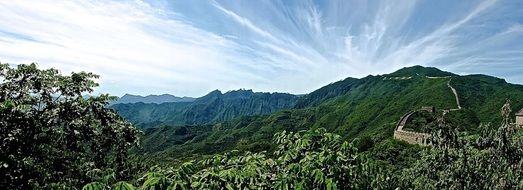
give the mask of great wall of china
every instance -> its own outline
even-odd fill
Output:
[[[452,79],[450,79],[447,83],[447,85],[452,91],[455,97],[457,106],[457,109],[452,109],[449,111],[461,110],[462,108],[460,104],[460,103],[457,91],[456,90],[456,89],[451,86],[450,83]]]
[[[403,128],[414,114],[420,111],[424,111],[433,112],[435,108],[428,107],[424,107],[415,111],[411,111],[402,116],[399,121],[394,132],[393,138],[397,139],[402,140],[412,144],[426,145],[430,145],[430,139],[431,135],[427,133],[424,133],[408,131],[403,130]],[[452,87],[450,83],[452,79],[450,76],[442,77],[431,77],[427,76],[425,77],[431,79],[450,78],[446,85],[450,88],[454,95],[456,100],[457,108],[455,109],[444,110],[443,113],[445,114],[451,111],[456,111],[462,109],[456,89]],[[411,78],[401,78],[401,80],[407,80]]]
[[[430,139],[431,135],[427,133],[423,133],[403,130],[404,127],[414,114],[418,112],[423,111],[433,112],[435,111],[434,107],[422,107],[421,109],[409,112],[403,115],[396,126],[393,137],[396,139],[405,141],[412,144],[427,145],[431,145]],[[425,76],[426,78],[431,79],[436,79],[449,78],[449,81],[447,83],[448,88],[450,88],[454,95],[457,106],[457,108],[451,109],[443,110],[443,114],[446,114],[452,111],[456,111],[462,109],[457,91],[451,84],[452,76],[436,77]],[[516,120],[514,124],[516,128],[523,128],[523,109],[515,114]],[[413,78],[411,77],[391,77],[389,78],[385,77],[384,80],[408,80]]]
[[[395,131],[394,132],[394,138],[397,139],[405,141],[409,143],[414,144],[426,145],[430,144],[429,140],[430,136],[431,135],[427,133],[423,133],[408,131],[403,130],[403,128],[407,123],[411,116],[420,111],[427,111],[431,112],[434,110],[431,108],[422,108],[422,109],[414,111],[409,112],[402,116],[396,127]]]

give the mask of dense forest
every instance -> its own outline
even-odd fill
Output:
[[[385,145],[391,140],[395,127],[401,116],[410,111],[418,109],[424,106],[434,106],[437,112],[432,115],[430,126],[435,124],[435,117],[442,115],[444,110],[457,109],[455,97],[447,84],[451,84],[457,91],[462,109],[453,111],[446,115],[446,121],[462,131],[475,134],[479,132],[478,126],[482,123],[500,123],[499,109],[507,99],[512,100],[512,109],[517,110],[523,107],[523,86],[508,83],[501,79],[493,77],[480,75],[459,76],[435,69],[417,66],[403,69],[387,75],[379,76],[370,76],[359,79],[349,78],[326,86],[299,98],[294,108],[278,111],[269,115],[241,117],[207,126],[182,126],[160,125],[156,128],[145,130],[143,146],[139,151],[158,164],[174,162],[182,158],[198,157],[230,150],[260,151],[274,149],[274,145],[270,142],[274,134],[285,130],[294,131],[322,128],[342,136],[344,140],[350,141],[356,138],[363,139],[368,145],[362,146],[374,149]],[[398,76],[412,76],[410,80],[394,79]],[[427,78],[432,76],[445,76],[441,78]],[[428,117],[417,117],[422,121]]]
[[[523,189],[523,132],[513,122],[514,111],[523,107],[523,86],[506,83],[503,79],[481,75],[459,76],[432,68],[417,67],[405,68],[389,75],[365,77],[361,79],[350,78],[328,85],[302,97],[283,98],[282,107],[289,108],[266,115],[256,115],[248,108],[264,111],[263,107],[242,107],[253,115],[229,114],[239,108],[220,103],[218,114],[206,111],[182,112],[202,117],[227,118],[222,120],[207,119],[205,123],[180,124],[160,122],[153,128],[141,130],[130,123],[108,104],[116,98],[108,95],[84,96],[97,86],[95,74],[82,72],[65,75],[54,69],[40,70],[36,64],[12,66],[0,63],[0,186],[4,189],[400,189]],[[419,114],[411,128],[431,134],[429,146],[412,145],[392,138],[392,133],[400,116],[423,106],[435,106],[439,111],[429,115]],[[456,89],[463,109],[446,112],[457,107],[453,92],[449,88],[450,84]],[[221,93],[212,92],[212,102],[226,102]],[[213,110],[208,104],[197,104],[196,109]],[[251,99],[247,98],[238,105],[253,104]]]

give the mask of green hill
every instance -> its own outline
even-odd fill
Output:
[[[0,63],[0,75],[5,76],[4,81],[0,82],[0,124],[0,177],[0,188],[5,189],[88,189],[183,189],[420,189],[523,189],[523,130],[511,120],[515,109],[522,107],[523,86],[510,84],[501,79],[482,75],[456,76],[438,76],[420,75],[420,68],[414,74],[406,71],[405,76],[371,76],[334,83],[304,97],[311,105],[278,111],[268,115],[242,116],[216,124],[169,126],[159,121],[150,122],[155,128],[146,128],[144,137],[140,131],[106,106],[113,97],[106,95],[85,97],[83,93],[92,92],[97,75],[83,72],[63,76],[55,69],[39,70],[35,64],[12,67]],[[197,107],[210,111],[197,111],[190,117],[197,118],[198,114],[213,114],[239,110],[263,110],[244,102],[265,102],[251,91],[236,91],[223,94],[217,91],[201,98],[197,103],[184,104],[172,109],[164,105],[166,110],[185,119],[188,108]],[[424,141],[422,145],[392,139],[392,133],[399,116],[406,112],[410,119],[399,122],[405,131],[394,133],[415,142]],[[143,120],[152,114],[163,114],[168,120],[171,116],[152,106],[135,112],[127,112]],[[276,97],[263,97],[275,105],[287,105]],[[425,144],[427,135],[413,132],[430,132],[429,144]],[[496,122],[491,125],[478,126],[479,122]],[[507,98],[512,98],[512,104],[504,103]],[[420,106],[436,106],[429,109]],[[495,118],[503,118],[498,124]]]
[[[457,109],[457,104],[454,94],[447,84],[451,85],[456,89],[463,109],[454,111],[447,115],[448,122],[454,122],[455,126],[461,126],[462,130],[475,131],[474,123],[483,122],[495,122],[495,118],[499,118],[499,109],[508,97],[512,100],[513,110],[519,110],[523,105],[523,85],[508,84],[503,80],[488,76],[478,75],[460,76],[432,68],[416,67],[405,68],[389,75],[377,76],[369,76],[359,79],[350,78],[328,85],[302,97],[297,101],[295,109],[279,111],[269,115],[244,117],[239,118],[196,130],[192,134],[193,138],[160,146],[168,148],[163,151],[143,149],[159,159],[168,158],[190,157],[192,155],[208,154],[232,149],[249,150],[269,150],[274,147],[269,143],[274,133],[285,130],[292,131],[314,128],[323,128],[341,135],[346,139],[361,137],[370,145],[387,141],[391,138],[396,124],[401,116],[407,112],[418,109],[424,106],[434,106],[438,110]],[[171,132],[163,133],[155,131],[150,133],[145,139],[163,139],[176,138]],[[170,131],[168,125],[157,130]],[[468,124],[456,119],[465,117]]]
[[[213,123],[229,120],[241,116],[268,114],[279,110],[293,107],[298,97],[294,95],[282,93],[268,93],[254,92],[251,90],[242,90],[230,91],[222,94],[219,90],[215,90],[204,96],[196,99],[191,102],[172,102],[159,104],[149,103],[116,104],[111,106],[114,109],[123,117],[141,128],[156,127],[162,125],[193,125]]]
[[[146,103],[138,102],[140,103],[135,103],[117,104],[111,105],[111,108],[115,109],[119,114],[127,120],[133,123],[137,126],[141,128],[155,127],[160,124],[165,123],[165,121],[178,119],[181,123],[182,118],[184,112],[191,103],[192,102],[174,102],[157,104],[153,103]],[[169,124],[175,124],[174,122]]]
[[[408,77],[418,76],[439,77],[456,76],[458,75],[449,72],[443,71],[433,67],[425,67],[417,65],[418,66],[407,67],[400,69],[399,70],[389,74],[383,76],[392,77]]]

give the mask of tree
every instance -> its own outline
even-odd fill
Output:
[[[265,152],[254,153],[235,150],[222,154],[216,154],[209,158],[187,162],[176,168],[166,168],[154,167],[140,179],[135,182],[140,185],[140,189],[272,189],[322,189],[326,190],[341,189],[391,189],[393,182],[377,165],[361,155],[353,144],[342,140],[338,134],[327,133],[325,129],[319,128],[306,131],[275,133],[274,142],[277,146],[277,150],[272,155]],[[126,183],[120,182],[115,185],[101,181],[96,181],[84,186],[84,189],[101,189],[109,187],[119,186]]]
[[[517,129],[515,125],[509,119],[511,111],[508,100],[501,110],[503,120],[499,128],[494,128],[488,125],[480,126],[480,135],[468,135],[460,133],[453,127],[441,120],[433,134],[433,144],[434,148],[425,150],[421,159],[416,162],[413,167],[405,169],[402,179],[406,183],[402,186],[407,189],[523,189],[523,131]]]
[[[420,151],[420,157],[407,153],[401,156],[412,156],[409,163],[398,165],[388,165],[368,152],[360,152],[353,143],[346,142],[338,135],[328,132],[323,128],[294,132],[283,131],[275,134],[273,142],[275,147],[272,153],[262,152],[254,153],[235,150],[198,160],[189,161],[178,167],[164,168],[154,167],[140,179],[133,182],[141,189],[308,189],[476,189],[523,189],[523,130],[519,130],[510,122],[508,106],[504,106],[502,113],[504,119],[499,128],[487,126],[481,127],[480,133],[471,135],[465,132],[460,132],[443,118],[439,118],[432,132],[431,146],[415,148],[415,152]],[[109,187],[133,187],[123,181],[113,185],[104,181],[97,181],[86,185],[83,189],[101,189]],[[380,146],[396,146],[395,141]],[[371,151],[383,151],[379,148]]]
[[[7,189],[50,188],[79,187],[98,178],[99,174],[111,173],[112,178],[121,179],[128,178],[131,168],[128,161],[128,150],[139,143],[138,136],[140,132],[130,124],[126,122],[112,110],[106,107],[109,100],[115,98],[106,94],[98,96],[84,97],[85,93],[91,93],[98,84],[93,80],[99,77],[91,73],[80,72],[63,75],[56,69],[38,69],[37,64],[21,65],[14,67],[0,63],[0,186]]]

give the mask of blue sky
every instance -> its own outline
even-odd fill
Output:
[[[99,92],[121,95],[127,93],[147,95],[169,93],[180,96],[201,96],[214,89],[225,91],[242,88],[252,89],[256,91],[285,92],[303,94],[335,81],[348,77],[363,77],[367,75],[388,73],[403,67],[415,65],[433,66],[460,74],[482,73],[504,78],[509,82],[523,84],[523,0],[497,1],[493,0],[477,1],[371,1],[355,0],[309,1],[305,0],[273,1],[266,0],[252,1],[225,1],[161,0],[139,1],[29,0],[25,1],[0,1],[0,61],[15,64],[37,62],[42,68],[55,67],[66,73],[73,71],[90,71],[101,75]]]

